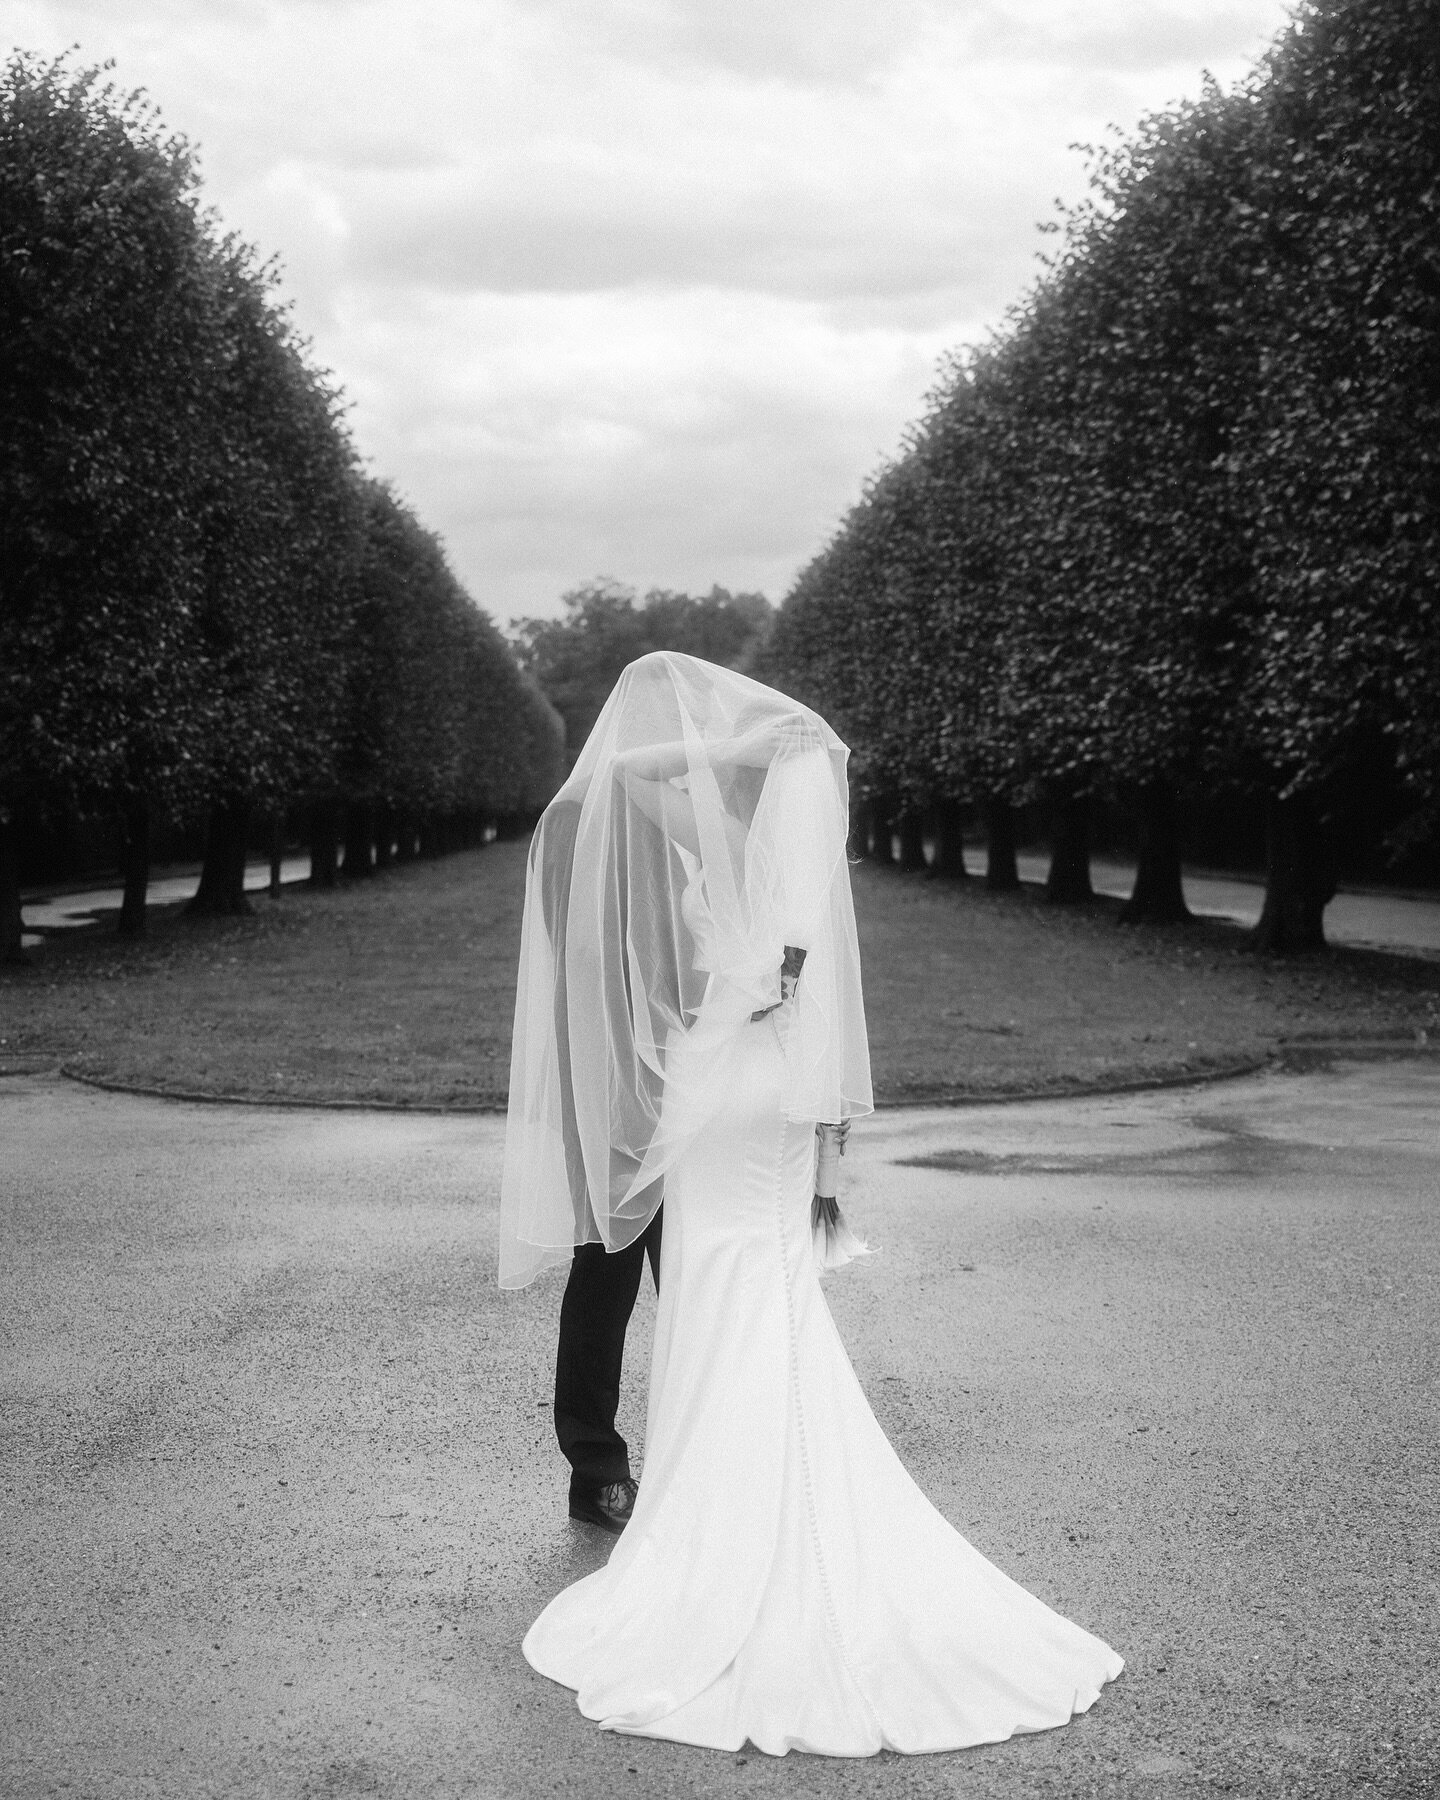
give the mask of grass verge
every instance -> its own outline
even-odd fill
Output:
[[[126,946],[101,931],[56,935],[24,969],[0,971],[0,1069],[62,1065],[91,1079],[170,1092],[267,1100],[466,1108],[504,1105],[526,846],[505,843],[432,863],[408,865],[350,889],[321,893],[292,889],[243,920],[190,920],[179,907],[156,912],[147,941]],[[1182,929],[1118,928],[1114,901],[1075,911],[1050,907],[1036,889],[994,897],[979,887],[860,864],[853,872],[877,1100],[896,1103],[1056,1092],[1200,1076],[1255,1062],[1285,1046],[1336,1040],[1404,1045],[1440,1028],[1440,965],[1370,952],[1335,949],[1321,957],[1280,964],[1251,955],[1236,929],[1210,920]]]

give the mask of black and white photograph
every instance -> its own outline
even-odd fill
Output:
[[[1440,1800],[1440,9],[1418,0],[0,0],[0,1796],[33,1800]]]

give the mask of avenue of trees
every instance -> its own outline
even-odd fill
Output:
[[[601,577],[563,595],[564,615],[556,619],[518,620],[513,637],[519,659],[564,720],[568,762],[572,764],[622,670],[634,659],[657,650],[679,651],[750,673],[763,655],[773,620],[773,610],[763,593],[732,593],[717,585],[700,597],[665,589],[651,589],[638,604],[633,588]]]
[[[312,365],[275,293],[274,274],[203,211],[190,152],[141,100],[106,87],[99,74],[16,54],[0,72],[0,961],[20,952],[19,849],[27,830],[59,817],[113,820],[126,884],[121,930],[142,931],[151,837],[158,821],[207,820],[198,910],[243,910],[246,849],[303,820],[318,882],[333,881],[343,841],[346,873],[464,838],[544,804],[562,772],[560,723],[491,623],[460,589],[437,542],[388,489],[360,472],[334,387]]]
[[[1187,812],[1218,803],[1265,816],[1269,879],[1258,941],[1274,950],[1317,947],[1335,880],[1335,833],[1383,814],[1393,850],[1434,832],[1440,801],[1440,21],[1431,0],[1321,0],[1303,7],[1250,81],[1148,121],[1134,139],[1097,155],[1092,199],[1069,214],[1047,272],[995,342],[948,365],[926,413],[783,603],[768,651],[769,675],[822,709],[854,746],[873,848],[918,862],[925,829],[941,867],[963,870],[958,827],[973,809],[986,824],[991,883],[1014,882],[1014,807],[1044,806],[1050,821],[1052,898],[1089,896],[1088,826],[1096,802],[1133,811],[1140,856],[1128,917],[1183,918],[1179,854]]]

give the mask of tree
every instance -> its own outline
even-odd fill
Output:
[[[101,83],[100,74],[16,54],[0,75],[0,814],[38,805],[120,814],[127,836],[125,927],[141,925],[150,808],[192,804],[200,791],[206,712],[197,612],[206,568],[203,489],[211,387],[225,350],[215,307],[215,275],[187,146],[164,133],[153,110]],[[18,943],[18,899],[10,898],[6,942]]]
[[[385,484],[367,483],[365,545],[352,611],[344,726],[338,763],[339,795],[348,816],[346,867],[351,875],[369,870],[372,844],[378,850],[398,824],[403,839],[422,831],[433,848],[438,837],[472,841],[492,823],[533,813],[547,802],[562,776],[562,724],[517,664],[514,653],[491,621],[475,607],[448,566],[442,546]]]
[[[333,871],[340,799],[349,800],[349,871],[369,865],[373,842],[388,847],[397,807],[434,842],[457,816],[473,836],[482,817],[543,805],[558,774],[558,720],[451,574],[439,545],[391,495],[359,478],[335,386],[314,367],[276,295],[276,272],[200,212],[191,154],[138,98],[119,95],[95,73],[16,55],[0,76],[0,958],[20,955],[16,821],[39,808],[117,817],[125,884],[121,931],[143,930],[152,814],[209,815],[196,912],[245,911],[244,868],[252,816],[268,817],[272,840],[285,809],[312,802],[316,872]]]
[[[455,638],[446,625],[451,579],[439,544],[384,483],[372,482],[366,487],[364,547],[350,621],[345,708],[337,766],[335,802],[368,831],[379,808],[403,821],[413,834],[421,817],[447,811],[454,797],[449,744],[455,732],[460,701]],[[346,851],[347,873],[356,875],[359,830]]]
[[[562,596],[565,613],[560,619],[521,619],[511,637],[521,664],[565,722],[567,755],[572,763],[623,669],[638,657],[657,650],[680,650],[734,668],[748,668],[762,647],[770,626],[771,608],[762,594],[734,594],[717,586],[701,599],[669,590],[651,589],[638,607],[635,590],[611,579],[601,577]]]
[[[1035,415],[1036,456],[1045,469],[1043,501],[1011,536],[1033,589],[1014,616],[1023,621],[1023,648],[1011,665],[1029,673],[1028,694],[1050,717],[1026,722],[1025,734],[1072,831],[1084,789],[1128,796],[1141,816],[1140,865],[1124,918],[1185,918],[1176,799],[1213,774],[1234,692],[1238,630],[1254,607],[1246,496],[1232,481],[1226,458],[1239,412],[1256,376],[1257,352],[1244,324],[1246,293],[1236,218],[1244,213],[1255,131],[1255,99],[1249,86],[1227,96],[1212,86],[1198,102],[1146,120],[1135,138],[1096,157],[1093,199],[1068,215],[1064,251],[1024,327],[1034,338],[1018,416]],[[1068,656],[1073,665],[1059,679],[1064,709],[1032,672],[1057,669]]]
[[[205,765],[209,820],[204,869],[191,909],[201,912],[243,912],[245,855],[252,812],[333,787],[345,674],[350,612],[363,541],[363,499],[336,389],[312,370],[286,316],[272,300],[273,278],[242,245],[226,243],[219,252],[230,357],[213,398],[217,425],[206,514],[206,583],[200,610],[207,714]]]
[[[1440,795],[1440,611],[1440,209],[1440,18],[1424,0],[1327,0],[1303,9],[1272,55],[1263,92],[1250,253],[1251,323],[1262,344],[1262,366],[1238,435],[1237,473],[1255,493],[1254,547],[1259,595],[1251,661],[1237,711],[1250,752],[1267,770],[1270,795],[1270,879],[1259,937],[1270,949],[1309,948],[1323,941],[1320,919],[1335,877],[1323,823],[1346,772],[1377,736],[1390,744],[1399,774],[1432,818]]]
[[[1129,915],[1184,916],[1174,815],[1176,793],[1201,777],[1207,724],[1225,707],[1232,666],[1214,648],[1228,640],[1247,591],[1246,547],[1219,458],[1245,377],[1243,349],[1227,329],[1236,284],[1222,253],[1236,178],[1243,174],[1250,98],[1209,92],[1200,104],[1148,121],[1136,139],[1096,158],[1094,198],[1068,215],[1061,250],[1004,335],[986,354],[953,362],[925,427],[934,446],[944,563],[972,574],[968,598],[958,582],[953,655],[959,665],[987,665],[983,707],[971,706],[950,755],[979,791],[1046,802],[1052,821],[1051,898],[1089,898],[1087,822],[1092,796],[1130,794],[1143,815],[1142,860]]]
[[[898,463],[882,471],[781,607],[772,654],[788,683],[841,715],[877,805],[903,791],[970,797],[993,823],[991,867],[1014,868],[1007,802],[1045,800],[1052,812],[1052,896],[1089,894],[1086,815],[1094,799],[1127,801],[1140,819],[1140,869],[1124,918],[1183,918],[1180,810],[1189,797],[1219,792],[1268,815],[1271,853],[1259,943],[1274,950],[1317,946],[1335,878],[1334,826],[1385,787],[1406,783],[1415,809],[1402,834],[1440,813],[1440,521],[1440,262],[1434,249],[1440,201],[1440,16],[1421,0],[1324,0],[1305,7],[1253,80],[1146,121],[1137,136],[1097,156],[1092,199],[1066,216],[1060,248],[1037,287],[986,351],[954,358]]]
[[[934,655],[938,572],[933,563],[927,508],[929,468],[921,445],[912,443],[905,455],[880,470],[829,546],[803,572],[777,620],[769,658],[777,680],[825,715],[856,752],[853,767],[856,796],[869,813],[866,837],[882,860],[890,861],[892,837],[899,837],[903,865],[922,865],[921,822],[941,796],[936,779],[940,717],[928,672]]]

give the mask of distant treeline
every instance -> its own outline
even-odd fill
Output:
[[[1053,897],[1089,895],[1087,825],[1097,804],[1134,812],[1141,857],[1130,917],[1183,915],[1179,857],[1187,816],[1220,805],[1266,821],[1269,884],[1259,940],[1275,949],[1317,946],[1344,836],[1382,840],[1393,863],[1433,834],[1440,795],[1440,11],[1431,0],[1327,0],[1303,7],[1250,81],[1149,120],[1133,140],[1096,154],[1093,198],[1069,214],[1045,275],[996,341],[947,365],[927,412],[784,602],[769,651],[769,674],[823,710],[854,745],[872,845],[888,857],[894,832],[912,861],[933,831],[942,865],[957,866],[960,826],[974,809],[988,828],[991,881],[1014,881],[1014,806],[1045,807],[1051,820]]]
[[[764,653],[775,613],[763,593],[737,593],[715,586],[703,597],[657,587],[638,599],[635,589],[601,576],[563,595],[561,617],[518,620],[512,637],[520,660],[564,720],[568,763],[572,764],[620,674],[630,662],[653,651],[670,649],[750,673]]]
[[[469,837],[542,806],[563,772],[561,725],[494,626],[458,585],[437,542],[385,486],[361,474],[334,386],[312,364],[275,292],[274,272],[202,210],[192,155],[143,101],[104,85],[99,74],[18,54],[0,72],[0,958],[19,952],[21,853],[67,821],[114,820],[126,883],[122,930],[142,930],[151,832],[175,821],[206,821],[200,910],[242,910],[245,849],[289,821],[305,831],[318,881],[333,880],[343,833],[346,872]]]

